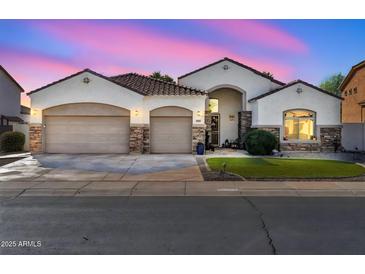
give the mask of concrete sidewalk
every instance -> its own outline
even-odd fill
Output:
[[[0,182],[0,197],[15,198],[21,196],[73,196],[77,197],[88,196],[188,196],[254,196],[309,197],[365,197],[365,182],[316,182],[302,181],[280,182],[257,181],[253,182],[245,181],[203,182],[173,181],[157,181],[153,182],[143,181],[43,181],[23,181],[17,182],[13,181],[11,182]]]

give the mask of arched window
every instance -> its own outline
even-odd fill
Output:
[[[284,112],[284,132],[283,137],[284,141],[301,141],[316,140],[315,129],[315,123],[316,121],[315,112],[307,110],[297,109],[295,110],[289,110]]]

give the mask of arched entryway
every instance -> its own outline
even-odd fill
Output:
[[[92,103],[73,103],[52,107],[44,110],[43,115],[44,137],[43,136],[44,151],[48,153],[129,153],[130,110],[106,104]]]
[[[192,153],[192,111],[184,108],[173,106],[166,107],[163,107],[150,111],[150,145],[151,153]]]
[[[219,146],[223,144],[227,139],[230,143],[234,141],[238,138],[238,128],[239,118],[238,113],[245,109],[245,97],[246,97],[244,92],[231,87],[219,87],[209,92],[209,96],[207,100],[207,104],[206,108],[210,117],[209,141],[212,145]]]

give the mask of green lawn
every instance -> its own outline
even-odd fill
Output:
[[[219,171],[222,169],[223,163],[226,163],[226,171],[232,173],[248,178],[320,178],[357,176],[365,174],[365,168],[354,163],[329,160],[295,159],[268,158],[208,158],[207,162],[210,168],[215,171]]]

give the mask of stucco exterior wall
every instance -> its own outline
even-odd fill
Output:
[[[140,124],[149,124],[149,111],[164,106],[179,106],[193,111],[193,124],[204,124],[204,118],[205,102],[206,96],[144,96],[87,72],[86,72],[37,92],[30,95],[31,101],[32,114],[30,119],[32,124],[38,124],[42,123],[42,111],[48,108],[64,104],[79,103],[101,103],[121,107],[130,110],[131,125]],[[91,80],[87,85],[82,81],[86,76]]]
[[[343,124],[342,133],[342,144],[343,148],[347,151],[365,151],[365,124],[363,123],[345,123]]]
[[[292,109],[307,109],[316,112],[316,126],[327,126],[340,125],[340,106],[341,100],[331,96],[327,95],[307,86],[299,84],[296,84],[278,92],[260,99],[252,103],[254,110],[256,107],[256,111],[253,114],[253,127],[266,126],[283,126],[283,112]],[[303,92],[299,94],[296,91],[299,85],[302,87]]]
[[[139,110],[141,111],[143,106],[143,96],[87,72],[81,74],[40,91],[37,92],[30,95],[31,99],[31,107],[33,111],[31,118],[31,123],[42,123],[42,110],[55,106],[72,103],[102,103],[121,107],[132,111]],[[83,83],[84,77],[88,77],[91,81],[87,84]],[[138,117],[133,116],[134,123],[139,123],[141,122]]]
[[[220,144],[224,143],[226,139],[234,141],[238,136],[238,114],[242,109],[242,99],[241,101],[242,96],[240,92],[230,89],[220,89],[210,93],[209,96],[211,98],[218,99],[218,111],[220,115]],[[230,119],[230,115],[234,117],[233,119]]]
[[[20,116],[20,99],[21,93],[18,86],[1,70],[0,71],[0,115],[13,116],[21,117]]]
[[[360,123],[365,122],[365,118],[364,111],[362,111],[362,106],[358,103],[365,101],[365,66],[357,71],[355,73],[351,79],[347,84],[342,90],[342,94],[341,94],[344,99],[342,103],[342,123]],[[351,94],[349,93],[351,89]],[[356,94],[355,91],[355,87],[356,89]]]
[[[224,86],[232,88],[236,88],[245,91],[247,100],[248,100],[261,94],[279,87],[279,85],[265,78],[260,76],[249,70],[228,61],[223,61],[219,63],[180,79],[179,80],[179,84],[209,91]],[[228,66],[228,70],[222,69],[226,65]],[[247,105],[247,110],[251,110],[249,105]]]
[[[206,96],[199,96],[192,95],[188,96],[148,96],[144,97],[143,104],[145,112],[147,112],[147,115],[144,115],[144,123],[148,125],[150,121],[148,113],[153,110],[161,107],[172,106],[176,106],[184,108],[189,110],[193,112],[193,125],[204,125],[205,105]]]
[[[29,151],[29,125],[27,124],[20,124],[16,123],[14,124],[13,125],[13,131],[20,132],[24,134],[25,136],[25,143],[23,148],[25,151]]]

